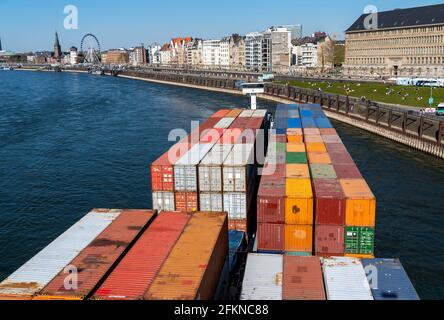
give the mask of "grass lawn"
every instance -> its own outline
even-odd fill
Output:
[[[389,84],[371,83],[350,83],[352,82],[343,83],[331,81],[300,81],[292,80],[290,81],[279,81],[279,83],[288,83],[293,86],[317,90],[320,88],[323,92],[332,94],[347,95],[359,98],[364,97],[373,101],[423,108],[430,107],[428,105],[431,89],[426,87],[404,86],[398,86]],[[433,88],[434,106],[435,107],[440,103],[444,103],[444,88]]]

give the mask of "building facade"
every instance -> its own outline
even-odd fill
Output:
[[[69,57],[69,64],[74,65],[78,64],[78,49],[74,46],[70,48]]]
[[[444,4],[437,5],[381,12],[377,14],[377,25],[369,26],[369,14],[362,15],[346,32],[344,73],[347,75],[388,76],[431,77],[444,77]]]
[[[233,34],[230,39],[229,50],[229,64],[231,69],[238,70],[243,70],[245,67],[246,62],[245,61],[245,37],[241,36],[237,34]]]
[[[124,65],[129,63],[129,53],[125,50],[110,50],[103,55],[102,54],[102,62],[107,64],[118,65]]]
[[[135,47],[130,53],[129,59],[129,63],[134,66],[142,66],[147,64],[147,52],[146,48],[142,45],[142,46]]]
[[[291,65],[291,41],[292,33],[289,29],[285,28],[276,28],[271,30],[271,63],[273,72],[282,73],[288,73],[289,69]]]
[[[221,41],[219,40],[207,40],[203,41],[203,64],[205,68],[219,68],[221,63]]]

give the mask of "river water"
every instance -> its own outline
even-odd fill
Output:
[[[220,108],[247,107],[250,101],[242,97],[131,80],[78,74],[0,71],[0,280],[6,277],[53,240],[93,208],[151,208],[149,176],[149,164],[173,144],[167,138],[171,129],[180,128],[190,131],[190,120],[203,121]],[[429,299],[444,299],[444,213],[444,198],[442,188],[444,180],[444,162],[358,129],[335,122],[335,126],[366,179],[378,198],[377,255],[381,257],[400,257],[422,298]],[[275,103],[259,101],[259,107],[274,110]]]

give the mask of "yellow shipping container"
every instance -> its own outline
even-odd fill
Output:
[[[326,153],[327,151],[326,147],[324,143],[313,143],[307,142],[306,145],[307,152],[322,152]]]
[[[359,259],[373,259],[376,257],[373,255],[365,255],[349,254],[345,254],[345,257],[347,257]]]
[[[286,177],[292,179],[310,179],[310,170],[308,165],[306,164],[287,164],[286,167]]]
[[[287,152],[291,152],[304,153],[306,152],[306,148],[304,143],[287,143]]]
[[[286,219],[285,223],[289,225],[313,225],[314,220],[313,201],[313,194],[311,182],[311,179],[288,179],[287,177],[286,182]]]
[[[355,226],[364,227],[375,227],[376,221],[376,199],[365,180],[359,179],[346,179],[340,181],[343,190],[346,197],[346,225],[351,227]]]
[[[225,263],[226,257],[228,253],[228,218],[226,214],[218,213],[210,213],[200,212],[193,215],[173,249],[160,270],[144,298],[148,300],[212,300]]]
[[[287,135],[287,139],[289,143],[302,143],[304,142],[303,135]]]
[[[308,155],[308,159],[310,164],[331,164],[332,162],[330,157],[328,153],[324,152],[309,152]]]
[[[305,142],[310,143],[323,143],[324,141],[321,135],[305,135]]]
[[[312,254],[313,250],[313,225],[285,225],[285,251],[290,252],[303,252]]]
[[[243,111],[244,110],[234,109],[232,110],[226,115],[225,116],[224,118],[236,118],[240,116],[240,115]]]

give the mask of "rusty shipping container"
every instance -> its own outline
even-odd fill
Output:
[[[199,207],[198,193],[196,192],[177,192],[175,195],[175,210],[181,212],[194,212],[198,211]]]
[[[131,246],[154,218],[153,212],[148,210],[123,210],[119,217],[110,225],[90,244],[73,260],[69,264],[77,273],[74,282],[66,281],[68,275],[65,271],[61,271],[39,294],[44,297],[53,297],[83,299],[87,298],[92,292],[117,264]]]
[[[285,190],[285,178],[269,178],[263,177],[260,186],[258,194],[258,202],[257,206],[258,222],[263,223],[285,223],[285,199],[286,195]]]
[[[344,226],[320,225],[315,225],[315,251],[316,255],[321,256],[343,256],[345,251],[344,239],[345,231]]]
[[[79,221],[36,255],[6,279],[0,283],[0,299],[30,299],[37,294],[56,276],[87,246],[121,214],[122,210],[95,209]]]
[[[314,180],[313,184],[315,203],[315,214],[316,224],[321,225],[330,225],[345,226],[346,199],[343,191],[341,185],[338,180]]]
[[[199,212],[192,216],[182,235],[179,239],[158,273],[153,283],[143,298],[149,300],[210,300],[214,298],[216,290],[228,253],[228,222],[227,215],[223,213],[209,213]]]
[[[179,143],[175,145],[167,152],[151,164],[151,170],[152,192],[174,192],[174,166],[175,162],[188,152],[191,147],[190,143]]]
[[[356,226],[359,227],[375,227],[376,221],[376,199],[365,180],[360,180],[346,179],[340,181],[342,187],[347,200],[346,205],[346,225],[350,227]]]
[[[258,246],[258,251],[267,252],[285,252],[285,226],[282,224],[277,224],[259,223],[257,232]]]
[[[146,292],[150,287],[163,264],[181,235],[191,216],[189,214],[174,212],[166,212],[159,215],[144,233],[96,292],[93,297],[94,299],[109,300],[141,300]]]
[[[323,277],[320,259],[316,257],[306,257],[284,256],[283,265],[283,300],[290,300],[294,301],[298,300],[315,301],[321,301],[326,300],[326,298]]]
[[[285,252],[304,252],[312,254],[313,252],[313,225],[285,225]]]

